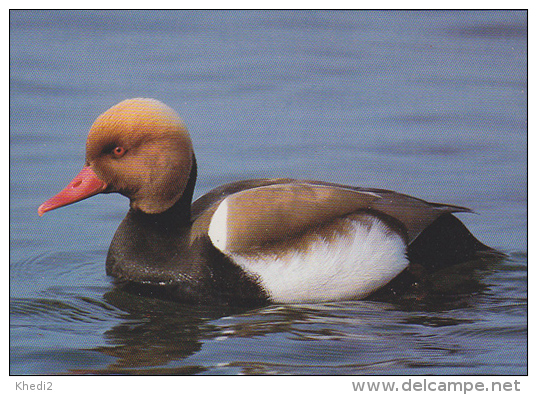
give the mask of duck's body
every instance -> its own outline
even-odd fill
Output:
[[[66,189],[40,207],[39,214],[102,192],[119,192],[131,198],[131,209],[117,230],[109,250],[106,265],[107,273],[125,283],[146,286],[177,299],[207,302],[248,302],[268,300],[275,302],[314,302],[364,298],[387,284],[409,266],[409,259],[436,265],[443,265],[469,258],[476,251],[489,249],[474,238],[451,213],[470,211],[464,207],[436,204],[386,190],[358,188],[321,182],[283,179],[265,179],[241,181],[218,187],[191,204],[196,178],[196,163],[188,133],[177,116],[171,109],[152,99],[133,99],[118,104],[97,119],[88,137],[86,166]]]

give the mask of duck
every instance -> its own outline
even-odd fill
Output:
[[[122,101],[101,114],[90,128],[86,144],[85,162],[82,169],[63,190],[39,206],[38,215],[82,200],[98,194],[119,193],[130,199],[130,209],[114,234],[106,259],[106,272],[119,285],[182,301],[204,303],[315,303],[363,299],[385,287],[414,264],[436,269],[469,259],[479,253],[494,251],[476,239],[453,213],[472,212],[467,208],[455,205],[432,203],[404,194],[382,189],[357,187],[312,180],[273,178],[252,179],[233,182],[215,188],[192,203],[197,173],[197,164],[190,135],[181,118],[173,109],[156,99],[135,98]]]

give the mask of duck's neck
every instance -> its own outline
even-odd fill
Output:
[[[195,300],[205,303],[213,301],[225,302],[249,295],[255,295],[246,299],[248,303],[258,303],[267,297],[256,281],[245,275],[239,267],[234,264],[212,245],[208,237],[200,237],[191,242],[190,235],[192,231],[191,204],[197,171],[194,157],[193,164],[185,191],[177,203],[165,212],[157,214],[147,214],[131,208],[127,215],[120,225],[111,243],[106,262],[106,272],[117,279],[119,283],[126,284],[132,291],[158,295],[162,294],[183,300]]]
[[[152,280],[158,281],[160,275],[168,270],[173,272],[172,263],[190,252],[186,245],[191,228],[191,202],[197,174],[195,158],[193,162],[188,182],[182,197],[169,209],[161,213],[155,214],[148,214],[136,209],[131,208],[127,215],[118,228],[111,243],[107,258],[107,273],[117,277],[135,280],[143,280],[147,273],[153,271]],[[171,273],[168,278],[174,277]]]
[[[171,216],[177,215],[179,216],[174,218],[182,223],[190,223],[191,211],[191,207],[194,190],[197,177],[197,164],[196,159],[194,154],[192,154],[192,164],[191,169],[187,183],[184,191],[181,197],[175,205],[167,211],[174,210]]]
[[[171,226],[174,228],[189,226],[191,221],[191,206],[197,175],[197,166],[195,157],[193,153],[191,171],[184,191],[179,200],[171,207],[162,213],[154,214],[148,214],[138,210],[131,209],[131,213],[142,218],[144,222],[150,222],[167,228]]]

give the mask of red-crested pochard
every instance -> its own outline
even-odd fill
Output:
[[[478,241],[452,213],[471,211],[462,207],[432,203],[387,190],[361,188],[316,181],[284,179],[260,179],[235,182],[217,188],[192,203],[197,170],[191,139],[181,119],[171,108],[154,99],[136,98],[121,102],[99,116],[91,128],[87,139],[85,166],[66,188],[39,207],[38,215],[101,193],[116,192],[130,198],[130,210],[114,235],[106,261],[106,272],[121,282],[167,290],[166,294],[181,300],[232,302],[260,301],[283,302],[319,302],[364,298],[387,284],[414,262],[430,267],[440,267],[471,258],[476,252],[493,250]]]

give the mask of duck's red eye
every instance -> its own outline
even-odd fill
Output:
[[[114,157],[118,158],[122,157],[125,153],[125,149],[124,148],[120,146],[115,146],[117,147],[113,148],[112,152],[114,156]]]

